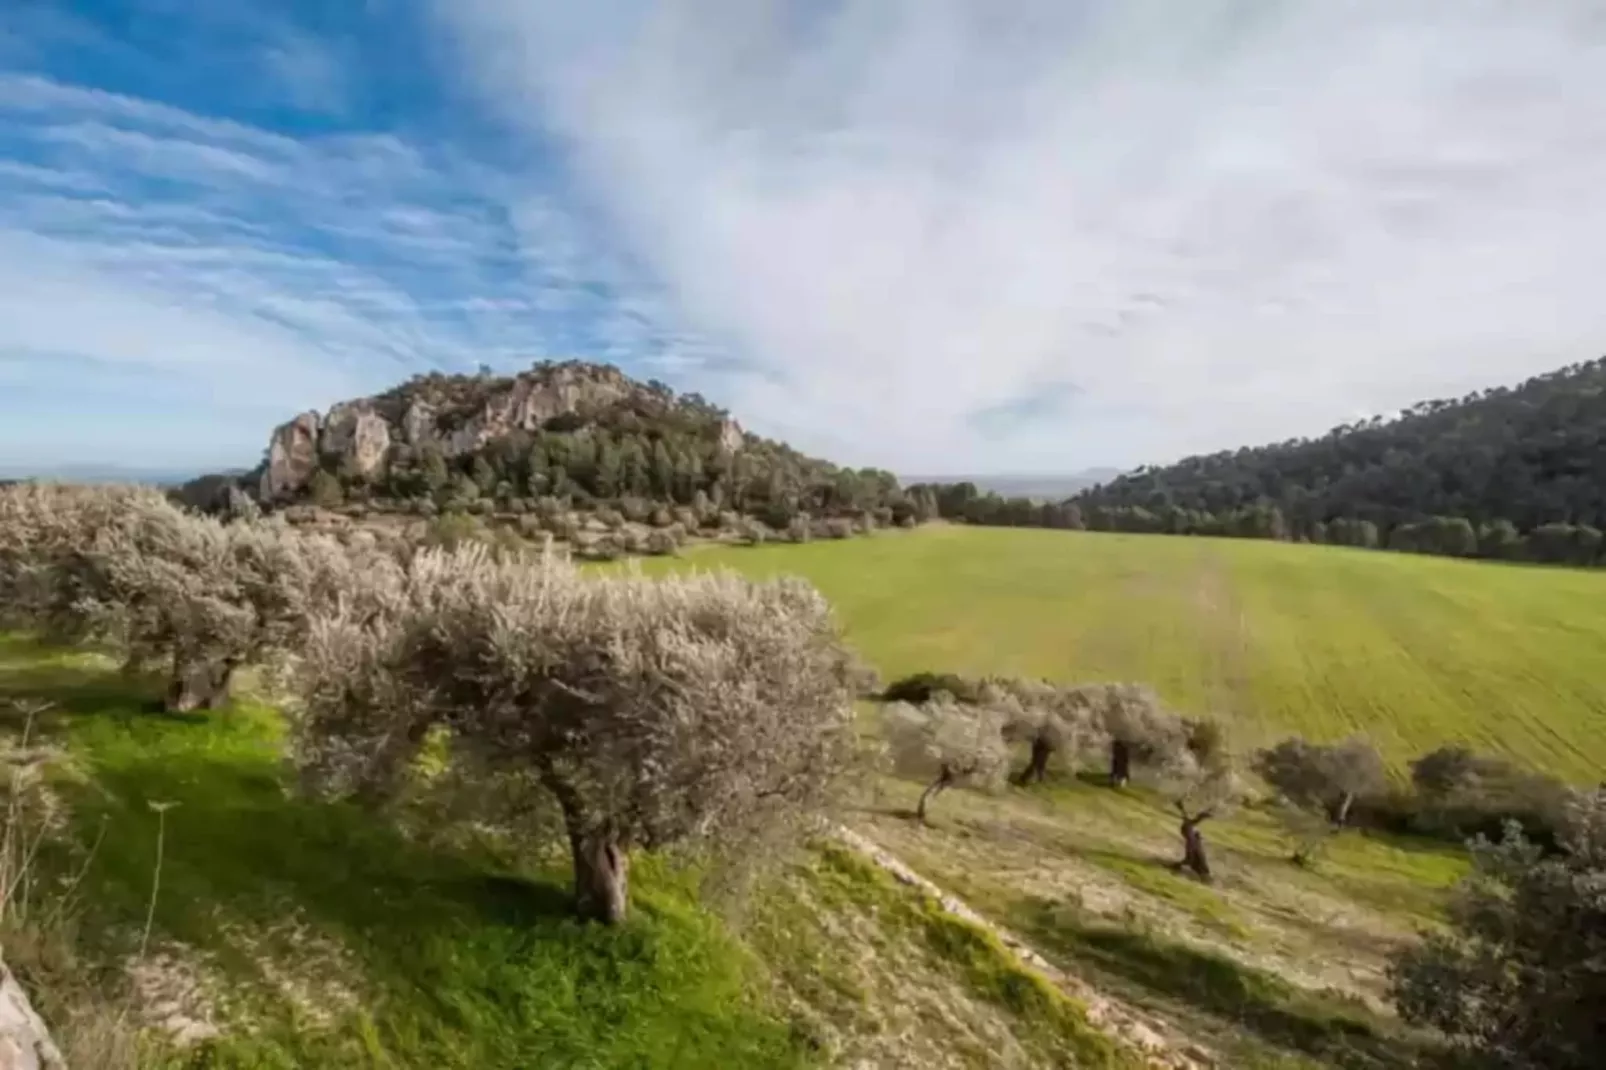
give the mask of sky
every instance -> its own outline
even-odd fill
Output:
[[[517,370],[543,358],[603,360],[724,404],[749,428],[842,463],[921,473],[1055,472],[1130,466],[1304,434],[1606,354],[1606,7],[1587,0],[844,0],[549,0],[5,0],[0,18],[0,470],[90,464],[205,470],[256,464],[276,423],[427,371]]]

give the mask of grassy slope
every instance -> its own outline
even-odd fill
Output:
[[[1606,650],[1606,573],[1512,566],[1422,556],[1247,541],[933,526],[916,532],[802,546],[699,549],[678,563],[651,562],[649,569],[725,564],[749,573],[794,572],[812,579],[837,606],[856,645],[889,677],[923,669],[1044,675],[1071,680],[1125,679],[1149,681],[1183,709],[1216,713],[1234,724],[1240,744],[1254,744],[1293,730],[1324,740],[1363,730],[1392,758],[1400,761],[1458,738],[1582,782],[1606,775],[1606,679],[1596,669]]]
[[[136,967],[145,1012],[168,1025],[216,1025],[223,1034],[159,1065],[206,1067],[798,1067],[842,1059],[873,1067],[1121,1066],[1126,1063],[1087,1027],[1078,1008],[1020,972],[1004,952],[973,931],[947,924],[917,897],[831,849],[811,851],[753,904],[743,938],[694,905],[688,879],[644,858],[634,870],[636,917],[616,932],[569,920],[563,866],[522,868],[486,853],[428,847],[351,808],[297,800],[284,787],[280,717],[250,703],[207,718],[179,719],[144,712],[154,688],[120,679],[102,658],[47,650],[0,636],[0,697],[52,698],[59,711],[37,729],[69,751],[53,780],[70,818],[40,857],[41,877],[84,873],[75,895],[80,957],[106,971],[96,982],[112,999],[130,962]],[[140,953],[160,830],[163,857],[148,949]],[[0,949],[31,981],[22,947]],[[49,991],[38,993],[47,1017],[53,1010]]]
[[[1099,989],[1170,1022],[1176,1032],[1208,1045],[1231,1067],[1322,1066],[1380,1070],[1413,1066],[1414,1044],[1387,1015],[1383,969],[1388,951],[1437,918],[1445,892],[1466,869],[1460,852],[1355,833],[1338,839],[1315,869],[1294,867],[1280,829],[1267,816],[1248,810],[1206,825],[1217,880],[1209,887],[1170,870],[1180,851],[1176,819],[1162,801],[1138,789],[1118,792],[1058,774],[1048,787],[989,796],[962,793],[943,797],[928,828],[901,818],[919,787],[887,780],[879,803],[856,823],[860,830],[997,922],[1022,935],[1050,960]]]

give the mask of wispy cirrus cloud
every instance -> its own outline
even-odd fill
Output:
[[[840,456],[919,469],[1056,468],[1163,460],[1183,452],[1316,431],[1351,416],[1535,372],[1606,349],[1606,197],[1606,31],[1597,6],[1579,2],[1272,3],[924,0],[804,5],[783,0],[680,0],[570,5],[489,0],[437,4],[491,102],[534,136],[560,131],[590,192],[630,249],[670,291],[684,320],[766,374],[715,377],[737,410]],[[1061,384],[1075,386],[1059,405],[1032,403]]]
[[[626,312],[615,312],[604,267],[559,208],[533,214],[529,192],[542,177],[520,174],[517,204],[503,200],[510,178],[453,149],[386,133],[338,133],[292,136],[143,99],[28,74],[0,73],[0,323],[0,356],[9,390],[0,392],[0,461],[12,467],[38,459],[80,462],[132,453],[162,465],[250,463],[272,425],[299,410],[388,385],[417,371],[522,363],[548,356],[602,351],[649,357],[657,344]],[[204,432],[150,417],[140,406],[176,405]]]

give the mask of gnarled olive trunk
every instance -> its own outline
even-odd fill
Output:
[[[1053,749],[1045,740],[1038,738],[1032,741],[1029,761],[1016,778],[1016,783],[1021,786],[1043,782],[1046,776],[1048,763]]]
[[[1335,802],[1329,804],[1328,815],[1331,823],[1335,829],[1342,829],[1346,827],[1355,798],[1353,792],[1346,792]]]
[[[558,803],[570,841],[574,878],[575,909],[579,917],[611,925],[622,923],[628,916],[628,878],[629,860],[626,843],[613,823],[590,812],[575,785],[548,760],[538,760],[543,784],[552,792]]]
[[[570,833],[574,872],[576,909],[580,917],[612,925],[622,923],[628,915],[628,880],[629,858],[625,850],[606,832],[595,831],[585,834]]]
[[[917,803],[916,816],[923,823],[926,819],[928,802],[934,798],[953,783],[955,778],[949,766],[943,765],[940,770],[937,778],[924,790]]]
[[[1130,780],[1131,774],[1132,746],[1129,742],[1117,739],[1111,743],[1111,756],[1110,779],[1111,785],[1115,787],[1125,786]]]
[[[196,710],[215,710],[224,704],[228,699],[236,664],[232,659],[202,663],[187,662],[175,654],[172,673],[164,700],[164,708],[170,712],[192,712]]]
[[[1212,877],[1206,853],[1204,839],[1199,827],[1208,815],[1194,817],[1184,817],[1180,827],[1180,831],[1184,844],[1184,857],[1181,865],[1192,872],[1201,879],[1208,882]]]

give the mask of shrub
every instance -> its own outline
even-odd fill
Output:
[[[747,545],[760,545],[767,541],[770,533],[763,523],[751,517],[741,517],[735,528],[739,541]]]
[[[427,525],[420,540],[422,545],[451,549],[469,542],[484,541],[486,534],[484,527],[474,516],[457,512],[436,518]]]
[[[644,540],[643,551],[647,554],[658,556],[674,555],[679,547],[679,542],[672,529],[656,529],[647,533]]]
[[[855,527],[852,521],[846,518],[831,518],[825,522],[825,528],[826,536],[833,539],[846,539],[852,537],[855,533]]]
[[[1485,840],[1474,849],[1475,867],[1449,908],[1450,931],[1431,934],[1396,956],[1389,971],[1392,996],[1406,1021],[1437,1028],[1457,1047],[1455,1065],[1493,1070],[1584,1070],[1601,1065],[1602,1007],[1606,1007],[1606,788],[1572,803],[1556,855],[1547,858],[1513,828],[1497,847]]]
[[[932,701],[940,693],[946,693],[963,702],[975,703],[980,700],[980,688],[978,684],[956,674],[936,673],[927,671],[901,678],[888,685],[880,696],[886,702],[899,702],[918,705]]]
[[[1573,795],[1566,785],[1550,776],[1521,769],[1505,759],[1477,754],[1464,746],[1441,747],[1411,763],[1413,795],[1395,793],[1364,806],[1362,815],[1368,820],[1404,831],[1461,843],[1476,837],[1499,839],[1509,825],[1515,825],[1526,839],[1546,851],[1557,850]]]
[[[587,576],[548,556],[536,562],[496,562],[477,548],[420,554],[407,568],[376,573],[375,612],[336,611],[316,619],[299,681],[304,711],[297,724],[296,757],[309,786],[336,794],[393,795],[433,726],[448,733],[451,750],[489,769],[523,774],[556,802],[574,862],[576,907],[584,916],[614,923],[626,916],[629,851],[635,849],[743,841],[762,831],[791,827],[828,804],[854,746],[845,653],[825,599],[803,582],[787,579],[757,583],[724,573],[653,580],[633,573]]]
[[[623,535],[606,534],[587,541],[582,541],[576,545],[576,554],[583,559],[594,561],[611,561],[618,560],[629,552]]]
[[[1280,816],[1294,841],[1293,861],[1302,865],[1310,864],[1332,835],[1348,827],[1358,807],[1375,806],[1389,791],[1386,769],[1376,750],[1363,739],[1353,738],[1338,744],[1311,744],[1298,737],[1289,737],[1273,747],[1256,752],[1251,768],[1278,792],[1283,806]]]

